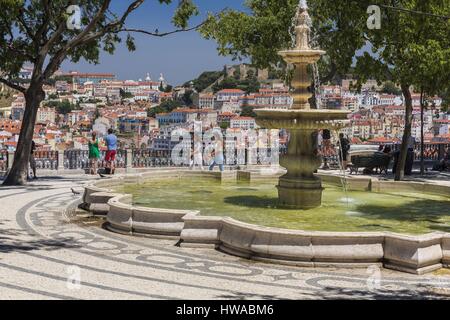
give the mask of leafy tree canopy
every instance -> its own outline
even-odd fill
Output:
[[[256,113],[254,111],[254,107],[248,106],[243,106],[241,111],[240,116],[254,117],[255,118],[257,117]]]
[[[191,90],[186,90],[182,97],[181,98],[182,103],[187,106],[192,106],[193,102],[193,93],[195,93]]]
[[[151,117],[155,117],[156,114],[164,113],[168,113],[182,106],[181,102],[174,100],[166,100],[168,101],[164,101],[159,105],[155,107],[151,108],[150,107],[147,111],[148,116]]]
[[[407,151],[407,145],[412,129],[412,103],[410,87],[414,86],[429,95],[442,86],[448,86],[448,79],[450,55],[450,19],[441,17],[450,17],[450,2],[446,0],[355,0],[341,1],[315,0],[309,2],[309,10],[313,20],[312,33],[312,45],[318,44],[321,48],[327,51],[327,55],[322,58],[319,64],[322,83],[333,79],[336,74],[345,75],[353,65],[353,73],[358,80],[358,88],[369,79],[374,79],[381,83],[388,80],[400,85],[405,99],[405,126],[398,168],[395,179],[400,181],[403,177]],[[204,38],[217,40],[219,54],[230,55],[237,59],[251,58],[253,64],[260,68],[282,65],[281,57],[277,53],[280,49],[292,48],[292,36],[295,26],[293,19],[299,0],[249,0],[245,3],[249,9],[245,12],[231,10],[221,13],[218,18],[200,28]],[[366,10],[372,5],[378,5],[381,9],[381,29],[369,29],[367,23],[369,16]],[[398,9],[387,8],[386,5],[393,6]]]
[[[61,114],[67,114],[74,110],[78,110],[79,108],[79,106],[75,104],[70,103],[68,100],[63,100],[62,102],[58,101],[49,101],[45,103],[46,106],[55,108],[58,113]]]
[[[214,93],[224,89],[239,89],[244,91],[247,93],[254,93],[259,91],[260,87],[260,84],[255,75],[250,73],[245,80],[240,80],[235,77],[226,77],[221,81],[215,84],[213,88]]]
[[[138,33],[158,37],[196,29],[214,16],[210,16],[199,25],[188,28],[190,17],[200,14],[193,0],[180,0],[171,20],[175,30],[167,32],[155,32],[127,27],[126,22],[129,16],[144,4],[145,0],[133,0],[119,1],[124,4],[123,8],[114,12],[110,0],[0,0],[0,82],[24,94],[26,103],[22,126],[12,167],[3,183],[7,185],[16,185],[25,184],[35,122],[38,108],[46,96],[42,86],[49,81],[60,67],[63,61],[68,60],[76,63],[82,59],[90,63],[98,63],[101,50],[113,54],[118,43],[124,42],[130,51],[136,50],[133,34]],[[22,67],[29,64],[33,66],[32,76],[27,86],[16,80]],[[171,4],[172,0],[152,1],[161,4]],[[73,19],[79,17],[81,21],[72,24]]]
[[[194,87],[197,92],[201,92],[216,82],[219,78],[223,76],[223,72],[221,71],[206,71],[201,74],[198,78],[191,81],[186,82],[183,86],[185,87],[189,87],[191,82],[193,82]]]
[[[35,80],[49,79],[65,59],[76,63],[82,58],[91,63],[99,63],[99,55],[102,50],[112,54],[118,43],[125,41],[129,50],[136,50],[132,33],[142,33],[154,36],[165,36],[165,32],[157,34],[143,30],[127,28],[125,22],[129,15],[143,4],[145,0],[128,1],[126,8],[123,12],[112,12],[110,8],[111,0],[45,0],[35,1],[13,0],[0,0],[0,39],[4,40],[0,42],[0,81],[12,86],[16,85],[8,80],[17,78],[21,68],[26,64],[31,63],[34,67],[33,76],[41,78]],[[182,0],[173,15],[172,23],[177,29],[169,33],[187,30],[190,17],[199,13],[198,9],[191,0]],[[70,5],[77,5],[81,10],[81,30],[67,28],[67,21],[70,16],[66,11]],[[157,0],[162,4],[170,4],[173,0]],[[38,75],[37,70],[41,71]]]
[[[382,30],[369,30],[367,26],[367,8],[371,5],[392,5],[392,1],[382,0],[363,0],[341,1],[315,0],[309,2],[309,11],[313,21],[312,33],[314,42],[328,53],[319,63],[323,82],[332,79],[335,74],[346,75],[354,65],[355,76],[363,82],[371,78],[381,81],[391,80],[395,83],[404,83],[413,84],[417,75],[416,66],[430,57],[415,54],[422,48],[427,51],[438,50],[436,66],[443,67],[448,57],[450,37],[450,21],[443,19],[382,8]],[[255,66],[262,68],[283,64],[282,60],[277,51],[292,47],[293,19],[299,0],[247,0],[246,4],[249,10],[245,12],[230,10],[221,13],[218,19],[209,22],[200,29],[205,38],[217,40],[219,54],[230,55],[237,59],[250,58]],[[439,0],[398,0],[393,2],[396,7],[445,16],[450,16],[450,2]]]
[[[383,86],[382,91],[383,93],[395,95],[400,95],[401,93],[401,89],[396,86],[392,81],[386,81]]]

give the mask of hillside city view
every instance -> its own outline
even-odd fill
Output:
[[[447,300],[450,296],[450,0],[357,0],[339,1],[317,0],[159,0],[79,0],[0,0],[0,295],[1,300],[155,300],[139,306],[182,319],[195,318],[249,317],[286,319],[308,300]],[[119,304],[97,310],[135,309]],[[320,313],[332,308],[313,308]]]
[[[193,121],[200,117],[204,130],[218,127],[224,130],[230,129],[241,131],[258,128],[253,110],[261,108],[280,109],[289,109],[293,103],[289,87],[280,79],[270,79],[268,70],[259,70],[245,64],[225,67],[221,71],[211,72],[206,71],[197,78],[178,86],[169,84],[162,74],[153,78],[147,72],[142,78],[134,80],[119,80],[114,73],[83,73],[75,71],[59,71],[44,88],[45,98],[38,110],[33,139],[36,145],[38,165],[42,168],[50,169],[57,164],[49,151],[88,150],[88,142],[91,134],[94,130],[105,136],[107,128],[113,128],[120,138],[120,149],[142,149],[168,156],[176,143],[171,141],[171,132],[180,127],[193,131]],[[350,110],[350,125],[342,130],[353,144],[386,145],[400,145],[405,124],[405,111],[403,97],[399,88],[390,81],[378,84],[375,80],[366,81],[359,92],[352,87],[356,81],[350,76],[337,83],[332,83],[320,86],[320,96],[322,107],[328,109]],[[439,95],[430,98],[430,106],[425,109],[421,123],[421,94],[415,91],[412,95],[413,109],[412,135],[418,144],[422,141],[421,130],[423,124],[423,140],[426,145],[425,156],[429,159],[436,159],[450,143],[450,117],[447,100]],[[7,152],[14,152],[18,141],[25,107],[25,99],[23,94],[2,86],[2,92],[0,128],[0,142],[3,152],[3,171],[6,164]],[[31,79],[32,67],[21,69],[19,76],[24,85]],[[281,132],[281,142],[285,143],[287,135]],[[420,151],[418,146],[415,152],[420,159]]]

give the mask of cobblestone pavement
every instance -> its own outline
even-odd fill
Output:
[[[423,276],[410,275],[381,269],[379,281],[377,268],[361,269],[323,269],[301,268],[252,262],[209,249],[180,248],[175,246],[176,240],[132,237],[112,233],[101,228],[102,221],[91,217],[74,216],[75,208],[81,197],[72,193],[71,188],[81,192],[86,177],[74,176],[70,177],[41,179],[25,187],[0,187],[0,299],[334,299],[338,298],[351,299],[430,299],[450,298],[450,272],[445,271]]]

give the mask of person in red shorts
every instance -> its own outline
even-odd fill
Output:
[[[107,151],[105,156],[106,166],[106,172],[104,173],[114,174],[115,168],[115,162],[117,150],[117,138],[112,129],[108,129],[108,134],[104,139],[105,142],[107,147]]]

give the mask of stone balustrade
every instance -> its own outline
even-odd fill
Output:
[[[35,158],[38,170],[64,171],[85,170],[89,168],[88,150],[78,150],[55,151],[35,151]],[[117,150],[116,167],[120,169],[132,169],[159,167],[173,167],[171,156],[169,151],[155,151],[147,149],[130,149],[126,150]],[[446,151],[450,148],[450,144],[425,144],[425,160],[429,162],[437,161],[443,159]],[[14,157],[14,152],[4,150],[0,150],[0,172],[6,172],[12,165]],[[328,158],[329,164],[338,163],[338,154],[335,150]],[[416,144],[415,149],[415,161],[420,161],[420,144]],[[97,167],[101,168],[105,166],[104,160],[105,152],[103,151]],[[285,146],[281,146],[280,154],[284,154],[287,151]],[[393,150],[397,150],[400,145],[391,145]],[[225,159],[227,154],[224,154]]]

